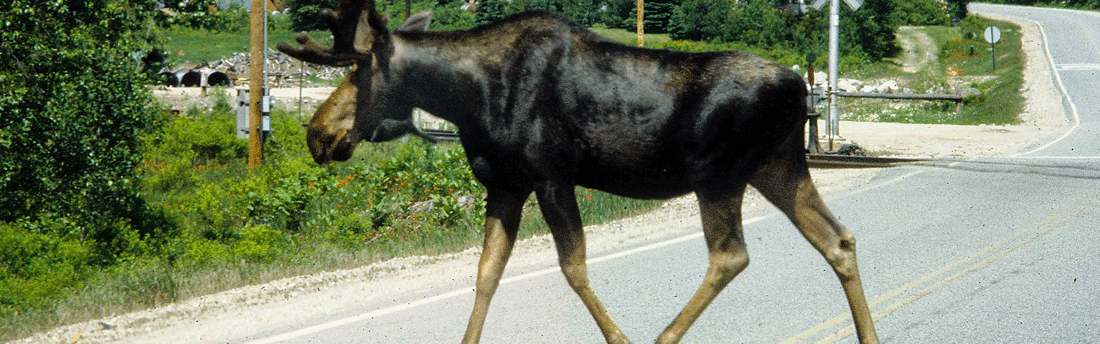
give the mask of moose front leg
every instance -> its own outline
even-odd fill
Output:
[[[485,240],[478,268],[475,302],[462,343],[473,344],[479,342],[489,305],[496,290],[515,242],[522,213],[522,207],[530,192],[522,193],[511,193],[489,190],[487,199],[486,210]]]
[[[571,184],[544,188],[536,192],[541,210],[553,236],[558,252],[561,269],[567,281],[571,287],[580,298],[594,319],[609,344],[622,344],[629,343],[629,339],[625,336],[610,316],[591,288],[586,267],[586,249],[583,228],[578,206],[575,199],[574,189]]]

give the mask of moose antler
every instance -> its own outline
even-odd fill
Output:
[[[339,3],[340,10],[339,14],[327,8],[320,11],[320,16],[329,26],[334,38],[334,45],[330,47],[323,46],[316,41],[308,34],[303,32],[296,35],[295,39],[302,47],[296,48],[285,42],[280,42],[276,45],[278,50],[290,56],[306,62],[339,67],[352,65],[357,61],[370,56],[370,51],[373,44],[384,37],[385,29],[385,19],[376,12],[374,0],[344,0]]]

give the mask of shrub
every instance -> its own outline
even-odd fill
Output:
[[[137,230],[142,236],[158,230],[155,215],[148,212],[138,194],[139,179],[135,171],[141,160],[140,136],[156,127],[152,98],[138,65],[131,56],[142,44],[135,36],[145,32],[146,15],[152,12],[153,1],[117,1],[109,0],[60,5],[18,0],[0,10],[4,15],[2,35],[5,49],[0,49],[0,83],[5,85],[0,93],[0,187],[0,222],[16,223],[32,232],[80,242],[95,251],[91,259],[98,263],[109,263],[123,253],[119,236]],[[52,226],[63,221],[67,226]]]
[[[709,0],[686,0],[676,7],[669,21],[669,37],[676,40],[689,40],[719,42],[726,40],[727,25],[733,5],[730,1],[724,0],[715,1]]]
[[[287,5],[289,12],[287,13],[290,23],[290,28],[295,31],[305,31],[328,30],[327,24],[320,19],[319,13],[323,8],[338,9],[338,0],[290,0]]]
[[[898,1],[895,5],[894,13],[897,13],[898,25],[919,26],[927,26],[950,25],[952,13],[949,9],[949,5],[945,2],[938,0],[918,0],[914,1]]]

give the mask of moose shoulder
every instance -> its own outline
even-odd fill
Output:
[[[485,242],[478,271],[475,302],[463,342],[477,343],[488,308],[515,241],[524,201],[534,192],[553,236],[565,278],[584,303],[609,343],[628,342],[590,287],[586,271],[583,227],[574,195],[575,184],[634,198],[667,198],[691,192],[697,193],[711,264],[699,289],[657,342],[676,343],[720,291],[749,263],[741,227],[741,200],[750,183],[781,209],[834,269],[846,293],[861,342],[877,342],[856,266],[854,237],[831,215],[812,184],[803,151],[806,86],[798,75],[777,64],[752,55],[734,51],[690,53],[637,48],[609,41],[555,13],[527,12],[467,31],[427,32],[430,13],[416,14],[391,34],[372,1],[343,0],[339,13],[324,9],[320,15],[331,26],[335,45],[326,48],[303,33],[296,38],[301,48],[279,43],[279,50],[307,62],[353,67],[344,81],[318,109],[307,128],[307,141],[317,163],[349,159],[359,141],[386,141],[408,134],[426,137],[411,122],[412,108],[421,108],[456,125],[473,172],[487,190]]]

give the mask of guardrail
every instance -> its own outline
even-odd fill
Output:
[[[964,97],[959,95],[947,94],[906,94],[884,93],[843,92],[836,92],[837,96],[851,98],[866,98],[889,99],[920,100],[929,100],[952,101],[956,102],[956,116],[961,116],[962,112],[962,104]]]

